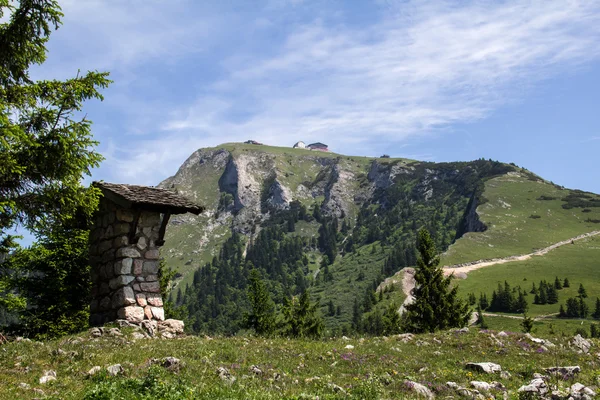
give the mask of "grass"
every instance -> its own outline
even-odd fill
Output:
[[[529,312],[530,316],[545,315],[558,312],[560,304],[564,304],[567,298],[577,296],[577,291],[581,282],[584,286],[588,295],[586,300],[592,313],[595,306],[596,296],[600,296],[600,265],[598,257],[600,249],[600,237],[596,236],[578,241],[555,249],[543,256],[535,256],[527,260],[514,262],[486,267],[470,272],[465,280],[457,280],[462,295],[466,297],[468,293],[474,292],[478,298],[480,292],[486,293],[489,300],[499,281],[502,285],[505,280],[513,287],[519,285],[529,293],[533,282],[537,287],[542,279],[553,283],[557,275],[561,281],[568,277],[571,287],[559,290],[559,303],[551,305],[533,305],[533,295],[529,294],[527,298],[529,305]]]
[[[568,345],[568,338],[557,335],[549,337],[557,346],[546,352],[520,334],[511,334],[501,340],[502,346],[492,340],[489,332],[472,329],[467,334],[451,331],[417,336],[406,344],[397,337],[369,338],[365,339],[297,340],[281,338],[268,339],[249,337],[213,338],[189,337],[171,340],[133,339],[129,336],[92,338],[85,334],[42,343],[21,341],[4,344],[0,353],[0,399],[30,399],[42,397],[32,389],[42,389],[47,399],[318,399],[378,399],[383,398],[414,399],[404,380],[409,379],[426,385],[440,398],[457,395],[444,384],[450,380],[468,388],[470,381],[498,381],[507,387],[509,398],[517,398],[516,389],[530,381],[534,372],[543,372],[543,368],[559,365],[582,365],[582,371],[575,379],[554,382],[564,389],[576,381],[588,386],[598,385],[600,361],[596,356],[579,354]],[[511,377],[490,376],[467,370],[464,363],[485,361],[499,363]],[[149,359],[168,356],[179,358],[186,365],[178,372],[168,371],[158,366],[149,367]],[[110,377],[104,372],[88,378],[86,372],[96,365],[104,368],[117,362],[125,368],[122,376]],[[56,370],[57,380],[47,385],[38,384],[38,379],[47,370]],[[215,371],[220,367],[227,368],[236,379],[232,384],[221,380]],[[493,390],[488,398],[502,398],[502,392]],[[254,364],[263,372],[255,375],[250,369]],[[30,389],[19,388],[20,382],[28,384]]]
[[[488,230],[482,233],[468,233],[452,245],[442,257],[442,265],[449,265],[482,259],[503,257],[530,253],[536,250],[581,234],[600,229],[600,225],[585,220],[600,218],[600,208],[593,209],[589,212],[583,213],[581,208],[563,209],[561,198],[566,196],[569,192],[542,181],[533,181],[524,176],[509,174],[487,181],[483,195],[488,201],[477,208],[481,220],[487,224]],[[542,196],[557,198],[554,200],[537,200]],[[529,218],[536,214],[541,218]]]

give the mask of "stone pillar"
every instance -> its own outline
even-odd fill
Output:
[[[123,319],[136,323],[146,320],[164,320],[164,311],[158,278],[159,262],[159,249],[157,245],[161,220],[160,212],[134,210],[123,208],[105,197],[101,199],[94,227],[90,233],[90,257],[92,288],[92,299],[90,307],[90,324],[95,326],[119,319]]]

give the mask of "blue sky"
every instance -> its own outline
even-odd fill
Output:
[[[334,152],[359,155],[389,155],[435,161],[468,160],[482,157],[517,163],[556,183],[600,193],[600,1],[416,1],[268,0],[264,1],[62,0],[65,24],[50,37],[48,62],[34,69],[34,77],[44,79],[73,77],[78,69],[110,71],[114,84],[104,92],[105,102],[88,102],[85,109],[105,160],[92,178],[116,182],[154,185],[175,172],[180,165],[195,149],[252,138],[268,144],[288,146],[299,140],[326,142]]]

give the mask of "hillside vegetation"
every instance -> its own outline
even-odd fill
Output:
[[[596,391],[600,383],[600,359],[595,354],[598,350],[599,340],[590,341],[592,351],[583,355],[570,337],[546,336],[542,345],[524,334],[471,330],[452,331],[423,335],[403,335],[362,339],[346,338],[319,341],[236,337],[232,338],[191,336],[177,339],[135,339],[130,328],[106,330],[104,335],[96,338],[86,333],[43,343],[23,341],[4,344],[0,353],[0,398],[5,399],[201,399],[229,398],[236,399],[420,399],[415,388],[420,384],[438,398],[474,398],[478,392],[485,398],[519,398],[518,389],[532,380],[535,373],[546,375],[551,390],[558,389],[565,395],[576,382]],[[465,368],[468,362],[493,362],[501,365],[502,373],[488,374]],[[572,375],[551,376],[544,368],[580,365],[581,371]],[[478,382],[495,383],[485,391]],[[40,383],[41,376],[53,376],[47,383]]]
[[[424,226],[430,231],[445,265],[524,254],[580,234],[600,229],[600,199],[597,195],[561,188],[515,166],[489,160],[449,163],[430,163],[394,158],[379,159],[349,156],[298,149],[240,144],[227,144],[194,152],[174,176],[162,182],[161,186],[178,191],[208,207],[208,212],[200,216],[182,216],[174,218],[167,232],[167,241],[162,253],[168,264],[179,272],[171,299],[189,314],[189,326],[196,332],[233,334],[243,328],[242,317],[248,308],[246,288],[249,271],[258,267],[276,305],[308,289],[314,301],[319,301],[327,335],[357,332],[380,334],[377,321],[386,308],[399,307],[405,296],[399,285],[390,285],[383,294],[374,292],[382,281],[416,262],[415,243],[417,230]],[[590,265],[573,275],[574,281],[589,280],[590,293],[600,282],[600,274],[593,274],[593,249],[581,246],[579,256],[590,260]],[[496,276],[512,273],[510,281],[554,279],[554,275],[567,276],[554,270],[547,275],[539,270],[530,275],[514,274],[519,268],[502,273],[504,266],[493,266]],[[577,259],[568,256],[551,263],[560,269],[560,262],[568,272],[577,267]],[[475,292],[479,280],[470,276],[463,283],[462,296]],[[535,315],[551,310],[551,306],[533,306],[530,311]],[[487,291],[498,282],[488,280]],[[550,261],[554,251],[542,257]]]

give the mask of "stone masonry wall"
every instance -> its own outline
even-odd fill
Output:
[[[95,222],[95,226],[90,233],[90,255],[92,290],[92,299],[90,307],[90,324],[95,326],[119,319],[123,319],[138,323],[144,320],[164,320],[164,311],[158,278],[159,262],[159,250],[156,245],[161,219],[159,212],[141,211],[133,242],[129,242],[130,232],[134,224],[135,210],[125,209],[103,197]]]

